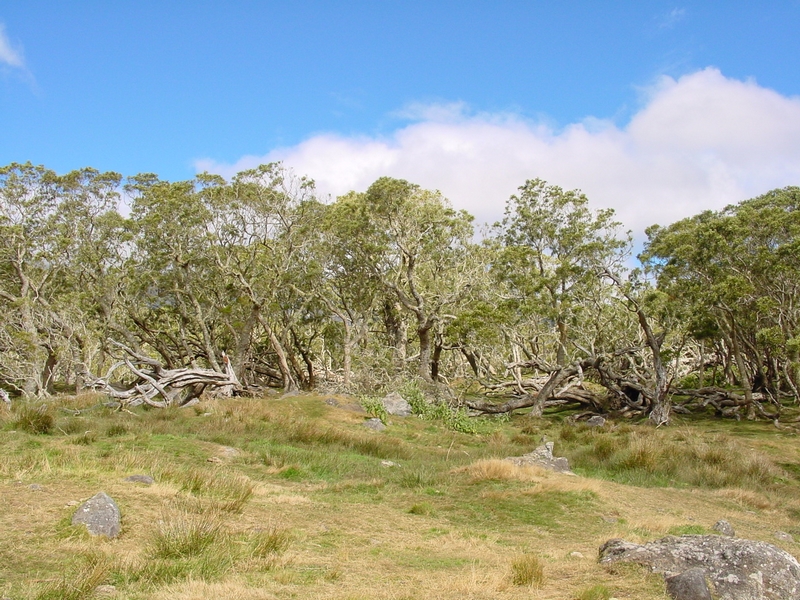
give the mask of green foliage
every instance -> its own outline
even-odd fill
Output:
[[[362,396],[360,399],[360,404],[371,417],[380,419],[382,423],[387,424],[389,416],[383,404],[381,399],[373,396]]]

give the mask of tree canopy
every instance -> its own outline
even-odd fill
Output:
[[[263,165],[227,180],[204,173],[189,181],[168,182],[151,173],[128,177],[89,168],[61,175],[40,166],[14,163],[0,169],[0,387],[15,395],[42,396],[91,384],[116,369],[121,385],[132,385],[140,365],[159,364],[163,372],[228,373],[217,380],[239,393],[257,393],[267,387],[369,391],[400,380],[416,379],[447,401],[463,403],[474,411],[496,413],[530,407],[535,416],[547,408],[650,415],[657,424],[667,423],[673,410],[713,410],[721,415],[778,418],[785,402],[797,402],[800,382],[800,188],[788,187],[729,207],[649,229],[638,269],[631,269],[631,238],[610,210],[592,211],[585,195],[532,178],[507,203],[505,217],[479,240],[470,213],[456,210],[440,192],[384,176],[363,192],[351,192],[327,203],[318,199],[312,179],[298,177],[280,164]]]

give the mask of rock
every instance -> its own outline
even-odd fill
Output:
[[[508,457],[505,459],[519,466],[537,466],[558,472],[571,474],[568,460],[563,457],[554,457],[553,452],[554,442],[547,442],[543,445],[538,447],[533,451],[520,457]]]
[[[28,486],[30,490],[35,491],[43,491],[44,489],[43,485],[37,484],[31,484]]]
[[[383,398],[382,403],[388,414],[395,416],[408,416],[412,414],[412,409],[409,403],[397,392],[392,392]]]
[[[777,531],[774,533],[774,537],[779,540],[789,542],[794,542],[794,539],[792,535],[783,531]]]
[[[113,539],[119,535],[121,528],[121,519],[119,509],[113,499],[103,492],[100,492],[82,504],[73,515],[72,525],[84,524],[91,535],[103,535]]]
[[[342,401],[334,397],[330,397],[324,400],[327,405],[345,410],[362,414],[366,414],[365,410],[358,402],[350,401],[348,402]]]
[[[207,462],[220,464],[224,462],[223,461],[220,457],[214,456],[213,457],[209,457],[207,460]]]
[[[665,577],[667,591],[674,600],[713,600],[707,583],[704,570],[700,568],[691,568],[677,575]]]
[[[577,551],[573,551],[571,552],[570,552],[569,556],[573,558],[582,559],[584,558],[584,556],[581,552]]]
[[[731,537],[735,537],[735,532],[733,528],[729,522],[725,520],[719,520],[713,525],[712,530],[716,531],[723,535]]]
[[[95,594],[103,596],[104,595],[116,595],[116,588],[114,585],[110,585],[106,584],[107,585],[100,585],[95,588]]]
[[[627,562],[647,566],[654,572],[659,572],[671,576],[696,568],[703,569],[714,587],[719,600],[786,600],[800,597],[800,563],[788,553],[770,544],[762,542],[716,535],[686,535],[679,537],[669,536],[644,545],[633,544],[620,539],[613,539],[606,542],[599,550],[601,563]]]
[[[586,420],[586,425],[593,427],[602,427],[606,424],[606,419],[599,415],[595,415]]]
[[[373,418],[366,420],[363,424],[363,426],[376,431],[382,431],[386,429],[386,425],[378,418]]]
[[[399,464],[389,460],[381,460],[381,465],[388,468],[393,467],[397,467],[400,465]]]
[[[127,482],[140,483],[146,485],[151,485],[155,483],[154,478],[148,475],[140,474],[136,474],[127,477],[123,480]]]

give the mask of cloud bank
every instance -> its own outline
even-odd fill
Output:
[[[13,48],[5,32],[5,26],[0,22],[0,64],[4,64],[11,67],[24,68],[24,62],[21,51]]]
[[[511,114],[470,114],[464,104],[407,107],[401,115],[413,121],[382,137],[346,136],[330,133],[315,135],[295,146],[275,149],[262,156],[244,156],[232,165],[207,159],[197,160],[194,167],[227,176],[265,162],[279,161],[316,180],[319,191],[336,196],[353,189],[363,191],[378,177],[386,175],[406,179],[427,188],[440,189],[456,208],[464,208],[476,216],[478,222],[494,222],[502,217],[506,200],[527,179],[539,177],[564,188],[584,190],[594,207],[614,207],[620,220],[641,240],[644,228],[655,223],[665,225],[707,209],[717,209],[775,188],[800,184],[800,101],[747,81],[727,78],[713,67],[678,78],[663,77],[643,92],[643,105],[624,127],[607,120],[592,118],[558,129]]]

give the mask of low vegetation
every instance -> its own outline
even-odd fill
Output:
[[[0,472],[0,595],[20,600],[100,598],[99,586],[113,586],[116,597],[168,599],[298,597],[344,599],[448,598],[605,600],[629,597],[645,600],[666,599],[662,578],[629,567],[604,568],[597,563],[597,548],[612,536],[643,542],[669,534],[710,533],[716,520],[726,518],[742,537],[765,540],[798,554],[794,543],[772,537],[776,529],[800,536],[795,523],[800,510],[800,454],[793,434],[762,423],[680,421],[667,430],[636,421],[610,422],[599,429],[556,417],[471,418],[477,433],[463,433],[440,417],[389,417],[387,430],[377,433],[361,426],[367,415],[325,402],[326,397],[307,395],[252,399],[205,400],[190,409],[155,409],[141,406],[126,412],[103,405],[101,395],[61,396],[46,404],[18,402],[0,410],[0,443],[5,450]],[[123,514],[123,531],[117,540],[96,539],[69,521],[79,502],[102,490],[115,498]],[[514,464],[501,459],[528,453],[546,439],[555,441],[556,454],[567,456],[577,477]],[[151,474],[154,485],[124,481],[131,474]],[[50,427],[27,427],[37,414],[51,416]],[[353,398],[339,397],[342,407],[358,405]]]

